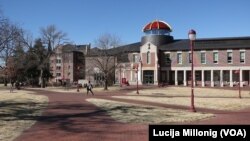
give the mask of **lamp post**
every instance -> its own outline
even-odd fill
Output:
[[[194,70],[193,68],[194,68],[193,53],[193,43],[196,38],[196,31],[192,29],[188,32],[189,41],[190,40],[191,56],[191,61],[192,59],[191,66],[191,110],[192,112],[196,112],[196,110],[194,104],[194,78],[193,74]]]
[[[77,76],[77,92],[79,92],[79,85],[78,80],[79,82],[79,78],[80,70],[79,72],[80,67],[78,65],[77,70],[78,70],[77,73],[78,71]]]
[[[120,66],[120,87],[122,87],[122,83],[121,70],[121,64]]]
[[[139,94],[138,87],[138,65],[137,63],[136,68],[137,80],[137,94]]]

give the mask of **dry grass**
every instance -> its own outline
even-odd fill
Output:
[[[0,140],[9,141],[13,140],[14,139],[18,136],[25,130],[31,127],[36,121],[35,115],[36,116],[41,115],[42,109],[47,106],[48,99],[47,97],[39,95],[32,95],[31,92],[20,90],[19,91],[15,90],[14,93],[10,93],[8,89],[1,87],[0,90]]]
[[[188,111],[183,110],[179,110],[167,108],[163,108],[159,107],[142,105],[125,103],[123,102],[118,102],[109,100],[97,99],[92,98],[86,100],[105,110],[111,117],[120,122],[127,123],[143,123],[152,124],[163,123],[184,122],[198,120],[206,119],[211,117],[213,116],[212,114],[196,113],[192,113]]]
[[[250,97],[249,92],[245,91],[242,91],[242,99],[238,98],[238,91],[207,88],[195,88],[195,106],[198,107],[213,109],[224,110],[237,110],[242,109],[248,107],[250,107]],[[113,96],[117,98],[132,99],[144,101],[156,102],[166,104],[170,104],[188,106],[190,105],[190,88],[182,87],[170,87],[166,88],[145,90],[141,90],[140,92],[140,96],[136,95],[134,95],[135,92],[130,93],[129,96]]]
[[[153,96],[151,95],[158,96],[190,96],[191,89],[189,88],[191,87],[165,87],[165,88],[147,89],[140,90],[140,95],[148,95]],[[232,90],[219,89],[211,88],[195,88],[194,91],[195,96],[200,97],[236,97],[237,99],[238,95],[238,91]],[[241,92],[243,97],[247,97],[250,98],[250,93],[247,91],[243,91]],[[134,91],[132,92],[127,94],[132,95],[136,95],[136,91]]]

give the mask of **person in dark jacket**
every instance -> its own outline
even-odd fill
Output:
[[[91,81],[89,81],[86,88],[87,88],[87,96],[89,92],[89,90],[92,94],[93,95],[95,94],[92,92],[93,86],[90,82]]]

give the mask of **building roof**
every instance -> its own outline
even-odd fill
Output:
[[[123,52],[140,52],[140,50],[141,42],[137,42],[135,43],[129,44],[117,47],[118,48],[109,49],[113,51],[112,52],[116,53]]]
[[[195,40],[194,46],[194,50],[207,50],[236,49],[244,49],[249,48],[250,50],[250,37],[227,37],[225,38],[203,38]],[[185,51],[190,50],[190,43],[189,39],[175,39],[177,40],[173,40],[173,42],[159,46],[159,49],[163,51]],[[137,42],[130,44],[121,46],[107,50],[106,50],[108,54],[112,55],[116,55],[120,53],[139,52],[140,52],[141,42]],[[89,55],[90,56],[100,55],[102,51],[98,48],[92,48]]]
[[[173,31],[172,30],[171,26],[167,23],[163,21],[158,20],[154,20],[156,21],[153,21],[144,26],[143,31],[144,32],[152,30],[167,30],[169,32]]]
[[[89,54],[87,55],[90,56],[97,56],[104,53],[107,54],[113,55],[117,55],[121,53],[136,52],[140,52],[140,48],[141,44],[140,42],[138,42],[130,44],[117,47],[111,48],[107,50],[102,50],[96,47],[91,49]]]
[[[230,37],[226,38],[207,38],[199,39],[195,40],[194,45],[194,50],[208,50],[227,49],[240,49],[249,48],[250,50],[250,37]],[[160,50],[171,51],[178,51],[178,50],[182,51],[186,50],[190,50],[190,41],[187,39],[182,39],[178,40],[175,40],[171,43],[163,45],[159,47]]]
[[[90,44],[80,45],[66,44],[65,45],[61,45],[56,47],[55,50],[59,49],[60,50],[65,53],[76,52],[81,52],[86,54],[86,53],[90,47]]]

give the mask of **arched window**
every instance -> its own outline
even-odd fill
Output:
[[[151,60],[150,56],[150,52],[148,50],[147,55],[147,64],[150,64],[150,60]]]

